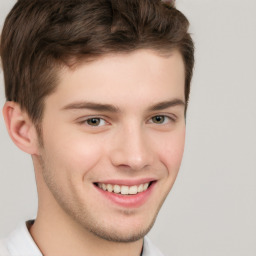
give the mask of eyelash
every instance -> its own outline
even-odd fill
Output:
[[[88,126],[95,127],[99,127],[104,125],[108,123],[107,122],[104,118],[98,117],[91,117],[87,119],[82,122],[82,123],[86,123]],[[99,120],[101,125],[90,125],[88,122],[93,120]],[[104,124],[101,124],[103,120]]]
[[[165,125],[169,123],[170,122],[175,122],[176,120],[176,118],[168,116],[169,115],[154,115],[156,116],[152,116],[149,120],[152,120],[148,122],[151,124],[164,125]],[[98,127],[105,126],[103,125],[109,124],[104,118],[100,117],[91,117],[82,121],[81,124],[85,124],[91,127]],[[153,122],[154,117],[155,118],[160,118],[164,118],[164,121],[161,123],[159,123]],[[92,121],[94,120],[98,120],[100,122],[99,125],[92,125],[87,122]]]
[[[150,118],[151,122],[152,123],[162,125],[164,125],[170,122],[175,122],[175,121],[174,117],[172,117],[165,115],[156,115]],[[151,120],[155,118],[160,118],[158,117],[163,118],[164,118],[164,121],[161,123],[156,123]]]

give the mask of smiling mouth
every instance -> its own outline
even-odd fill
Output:
[[[112,193],[124,195],[135,195],[141,193],[145,191],[149,188],[152,183],[153,182],[149,182],[141,184],[129,186],[123,185],[111,184],[99,183],[95,183],[96,186],[105,191]]]

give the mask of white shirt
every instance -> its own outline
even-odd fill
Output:
[[[0,242],[0,256],[43,256],[39,249],[35,243],[28,230],[26,223],[24,222],[5,239],[1,241]],[[152,243],[147,236],[144,239],[142,256],[164,256]]]

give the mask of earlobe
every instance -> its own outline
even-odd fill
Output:
[[[9,101],[5,103],[3,110],[3,114],[6,126],[9,134],[14,143],[23,151],[29,154],[34,155],[38,153],[37,133],[34,125],[31,121],[26,112],[22,110],[21,109],[19,104],[14,102]]]

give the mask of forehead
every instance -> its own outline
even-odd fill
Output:
[[[177,51],[173,51],[168,55],[163,56],[156,52],[151,50],[139,50],[131,53],[113,54],[104,56],[90,62],[82,63],[75,68],[64,67],[59,74],[59,82],[56,91],[49,97],[55,97],[55,102],[59,104],[63,103],[67,104],[73,101],[91,100],[95,100],[106,103],[110,102],[114,100],[119,100],[120,104],[128,99],[135,101],[148,100],[153,100],[166,95],[166,97],[178,97],[184,99],[185,71],[184,65],[181,54]]]

